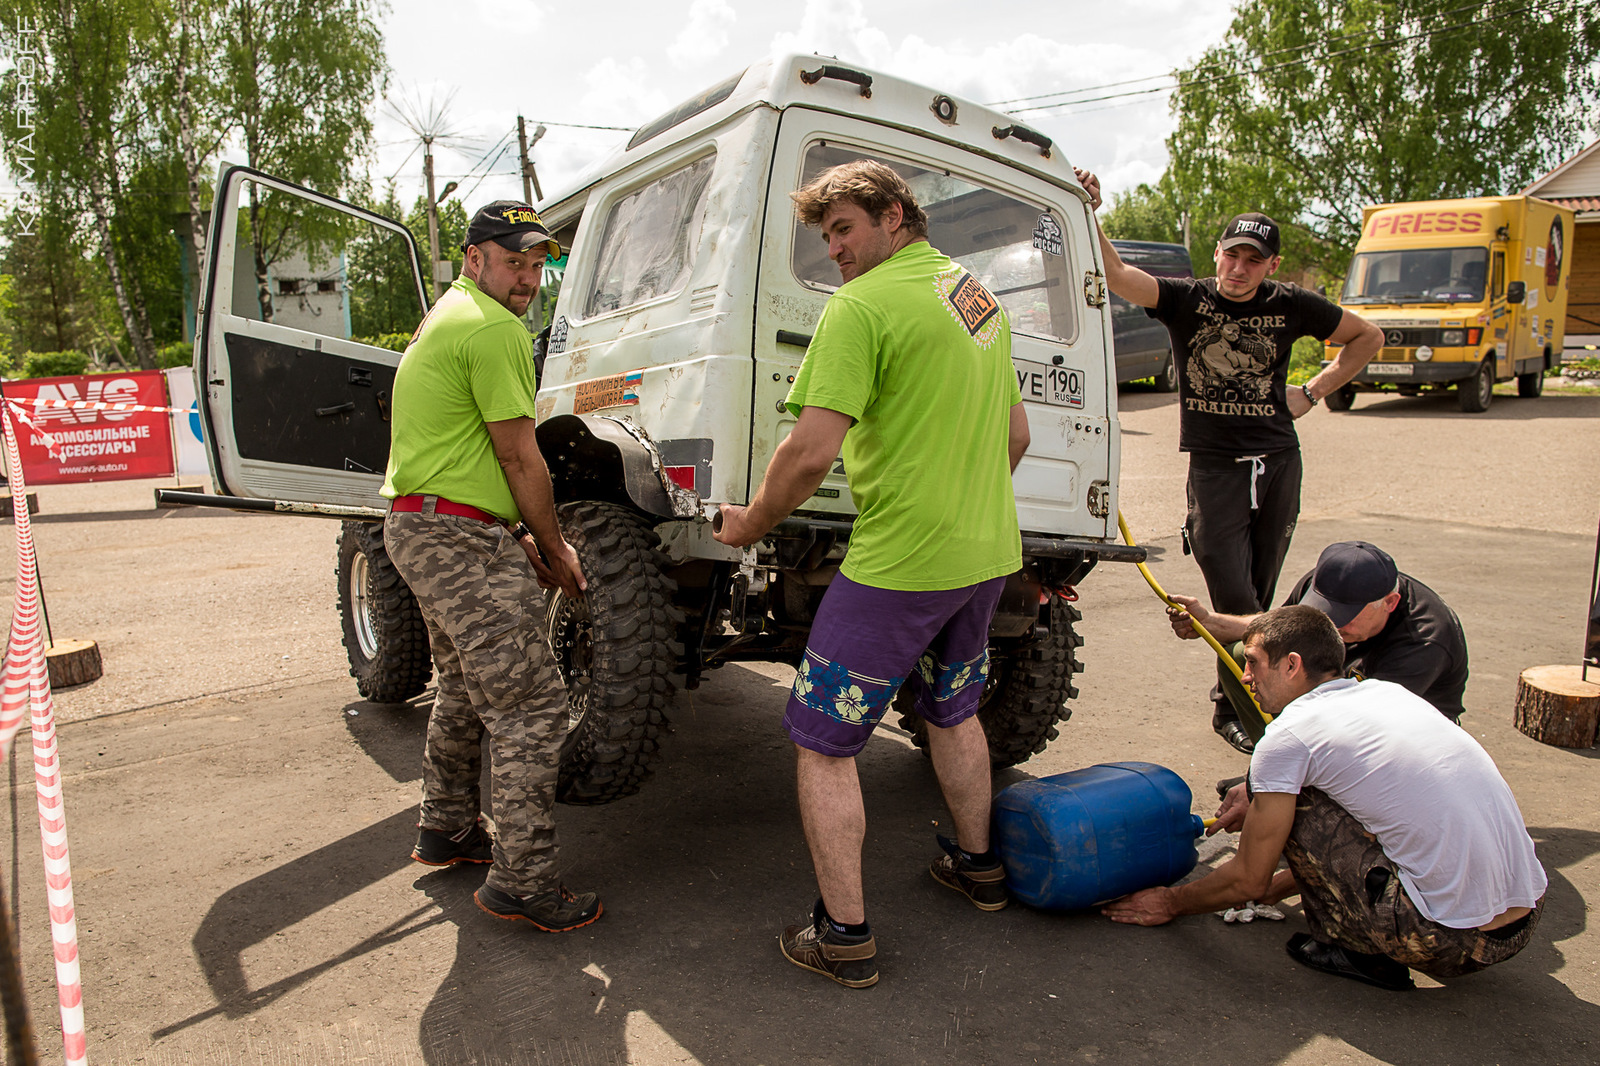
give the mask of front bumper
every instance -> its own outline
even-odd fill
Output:
[[[1367,385],[1433,384],[1454,382],[1469,379],[1478,371],[1479,363],[1466,361],[1435,361],[1430,362],[1404,361],[1370,363],[1352,380],[1352,384]],[[1325,369],[1331,363],[1324,361],[1322,365]],[[1374,365],[1382,369],[1375,372]]]

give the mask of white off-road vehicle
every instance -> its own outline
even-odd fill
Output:
[[[847,549],[854,511],[841,464],[806,504],[751,550],[717,544],[709,520],[722,502],[747,503],[794,418],[782,405],[822,308],[841,280],[821,238],[797,224],[788,194],[829,165],[869,156],[897,168],[929,214],[929,241],[973,273],[1003,304],[1014,333],[1013,359],[1033,440],[1014,477],[1025,564],[1009,581],[992,625],[990,675],[979,714],[995,765],[1013,765],[1042,750],[1068,715],[1078,663],[1072,588],[1101,560],[1139,561],[1144,551],[1115,543],[1119,438],[1110,320],[1087,197],[1057,145],[1004,115],[920,86],[813,56],[784,56],[757,63],[644,126],[585,179],[539,208],[569,256],[545,275],[558,294],[534,348],[541,373],[538,438],[552,476],[563,528],[581,557],[590,591],[576,602],[554,593],[542,607],[572,709],[558,795],[566,802],[605,802],[637,792],[657,754],[675,683],[694,688],[707,670],[740,660],[799,662],[815,610]],[[228,168],[220,178],[196,362],[216,490],[207,503],[344,517],[337,576],[351,671],[367,699],[398,702],[419,695],[432,675],[426,636],[415,602],[384,554],[380,524],[391,389],[399,354],[350,340],[354,334],[412,329],[425,308],[413,241],[400,224],[247,169]],[[304,264],[303,278],[263,269],[255,250],[263,218],[266,235]],[[925,745],[925,725],[902,703],[900,723]],[[961,507],[962,485],[950,484],[951,507]]]

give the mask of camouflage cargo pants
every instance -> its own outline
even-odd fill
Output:
[[[1455,929],[1431,921],[1418,910],[1377,841],[1357,820],[1319,789],[1303,788],[1297,800],[1294,825],[1284,854],[1301,890],[1302,908],[1314,939],[1363,953],[1383,955],[1435,978],[1456,977],[1482,969],[1515,955],[1529,942],[1543,910],[1543,899],[1526,918],[1487,933],[1475,928]]]
[[[490,739],[490,807],[494,821],[494,861],[486,883],[517,895],[546,892],[558,885],[557,842],[553,813],[560,749],[566,730],[566,695],[538,622],[542,598],[526,553],[506,529],[463,517],[396,512],[385,520],[385,543],[389,556],[418,599],[427,626],[438,676],[437,695],[427,726],[420,825],[450,832],[470,825],[480,812],[481,740],[486,731]]]

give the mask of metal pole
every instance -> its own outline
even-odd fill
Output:
[[[524,117],[519,114],[517,118],[517,125],[519,148],[520,169],[523,181],[524,201],[530,204],[534,202],[531,182],[532,170],[529,155],[529,146],[527,137]]]
[[[438,271],[437,266],[440,256],[437,207],[435,189],[433,158],[431,148],[432,137],[424,137],[425,154],[424,163],[427,197],[427,214],[429,249],[430,260],[428,265],[429,289],[433,300],[437,301],[441,294],[437,275]]]

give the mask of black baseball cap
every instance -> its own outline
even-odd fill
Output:
[[[1279,228],[1276,222],[1267,215],[1255,212],[1238,215],[1231,219],[1225,228],[1219,242],[1221,248],[1227,249],[1243,244],[1248,244],[1269,258],[1280,254]]]
[[[1397,567],[1391,556],[1368,542],[1352,541],[1330,544],[1321,554],[1312,575],[1312,580],[1300,602],[1324,612],[1338,628],[1345,626],[1368,605],[1385,597],[1395,590],[1398,577]]]
[[[561,257],[561,249],[533,207],[526,203],[509,200],[497,200],[479,209],[469,225],[462,249],[491,240],[512,252],[524,252],[541,244],[545,245],[548,257],[553,260]]]

